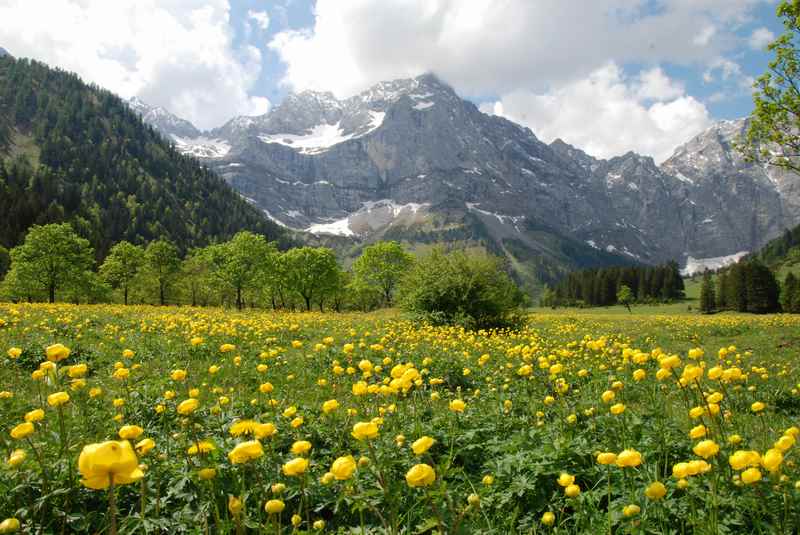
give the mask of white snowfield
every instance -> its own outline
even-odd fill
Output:
[[[315,126],[307,133],[302,135],[286,134],[258,135],[258,137],[262,142],[279,144],[296,149],[299,153],[312,155],[324,152],[333,146],[343,142],[361,137],[370,133],[382,125],[385,116],[385,112],[370,111],[370,124],[367,130],[359,134],[344,134],[340,121],[334,124],[320,124]]]
[[[323,234],[346,236],[355,236],[356,234],[350,227],[351,222],[359,229],[366,225],[371,228],[376,228],[388,223],[401,216],[411,216],[428,207],[427,203],[413,203],[399,204],[389,199],[383,199],[376,201],[369,201],[363,202],[361,208],[344,218],[326,223],[320,223],[312,225],[304,230],[316,235]]]
[[[690,276],[698,273],[702,273],[707,269],[712,271],[718,269],[728,266],[736,262],[750,251],[741,251],[734,254],[725,256],[706,258],[701,258],[697,259],[691,256],[688,256],[685,267],[679,271],[683,276]]]
[[[201,137],[189,139],[173,135],[172,137],[175,142],[177,150],[183,154],[192,155],[203,158],[221,158],[227,155],[231,148],[230,144],[223,140],[219,139],[210,139],[205,137]]]

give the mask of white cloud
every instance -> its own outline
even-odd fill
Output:
[[[151,104],[160,105],[204,128],[219,125],[234,115],[263,113],[269,104],[265,98],[249,95],[261,71],[261,53],[257,48],[248,46],[234,48],[230,19],[230,7],[227,0],[51,0],[45,3],[29,0],[4,0],[0,5],[0,43],[17,57],[30,57],[76,72],[85,79],[107,88],[126,98],[134,95]]]
[[[663,62],[689,65],[707,62],[736,46],[735,26],[746,20],[753,7],[770,0],[596,0],[581,2],[580,16],[576,17],[575,3],[558,0],[474,0],[467,2],[459,0],[317,0],[314,26],[301,31],[289,30],[278,33],[269,45],[288,67],[283,82],[292,89],[330,90],[339,96],[348,96],[380,80],[409,76],[430,70],[436,73],[467,95],[496,94],[522,89],[541,92],[580,79],[608,62],[653,64]]]
[[[644,71],[632,79],[626,79],[621,69],[612,62],[594,71],[585,79],[569,83],[555,90],[540,94],[525,90],[510,92],[494,103],[481,105],[483,111],[503,116],[529,127],[546,143],[560,138],[598,157],[606,158],[622,154],[630,150],[652,156],[658,163],[670,156],[675,147],[709,126],[712,122],[707,109],[700,101],[684,94],[681,86],[656,69]]]
[[[764,50],[775,38],[774,33],[765,27],[760,27],[753,31],[748,40],[749,46],[754,50]]]
[[[248,10],[247,17],[251,20],[263,31],[268,29],[270,20],[267,11],[262,11]]]

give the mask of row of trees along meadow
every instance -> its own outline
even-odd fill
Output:
[[[521,309],[527,298],[511,280],[501,259],[483,252],[447,251],[437,248],[416,260],[395,241],[378,242],[365,247],[349,271],[342,270],[331,248],[301,247],[281,252],[263,236],[246,231],[239,232],[229,241],[191,250],[182,259],[177,246],[161,238],[142,246],[123,241],[114,244],[96,271],[92,246],[67,223],[30,227],[23,243],[6,254],[0,276],[6,275],[0,287],[0,300],[25,301],[115,302],[141,304],[255,307],[296,310],[301,309],[366,310],[398,304],[413,316],[436,324],[455,323],[470,328],[507,326],[519,321]]]
[[[677,262],[671,262],[658,266],[637,266],[579,270],[569,274],[552,288],[545,288],[541,300],[541,305],[549,307],[572,306],[584,307],[605,306],[620,304],[667,302],[682,299],[684,295],[684,285]]]
[[[786,276],[781,286],[772,270],[757,258],[750,258],[739,262],[714,274],[708,270],[704,273],[701,287],[700,302],[700,310],[705,313],[728,310],[741,312],[762,313],[781,312],[800,313],[800,280],[790,271]]]
[[[31,226],[23,243],[10,251],[0,250],[0,277],[5,276],[0,289],[0,297],[15,301],[115,302],[145,304],[186,304],[196,306],[219,305],[240,308],[258,306],[278,309],[347,308],[367,310],[381,306],[391,306],[398,282],[411,266],[412,258],[397,242],[380,242],[366,247],[349,272],[339,266],[334,251],[327,248],[301,247],[281,252],[263,236],[246,231],[239,232],[229,241],[191,250],[183,259],[174,243],[161,239],[137,246],[126,241],[115,243],[96,271],[93,249],[88,241],[77,234],[68,223]]]

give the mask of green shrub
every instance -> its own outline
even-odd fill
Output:
[[[506,272],[501,259],[484,253],[456,251],[445,253],[440,247],[417,261],[401,282],[399,297],[400,307],[416,317],[436,325],[455,324],[474,329],[508,326],[520,320],[521,306],[525,303],[525,296],[513,282]]]

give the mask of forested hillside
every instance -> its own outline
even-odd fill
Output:
[[[222,179],[190,157],[181,155],[151,127],[147,125],[117,96],[96,86],[85,84],[75,75],[29,60],[15,60],[9,56],[0,58],[0,218],[0,245],[10,247],[18,245],[31,225],[68,221],[94,246],[98,258],[103,258],[113,243],[123,240],[138,243],[164,238],[171,240],[182,250],[227,238],[244,228],[275,239],[281,235],[280,229],[234,192]]]

